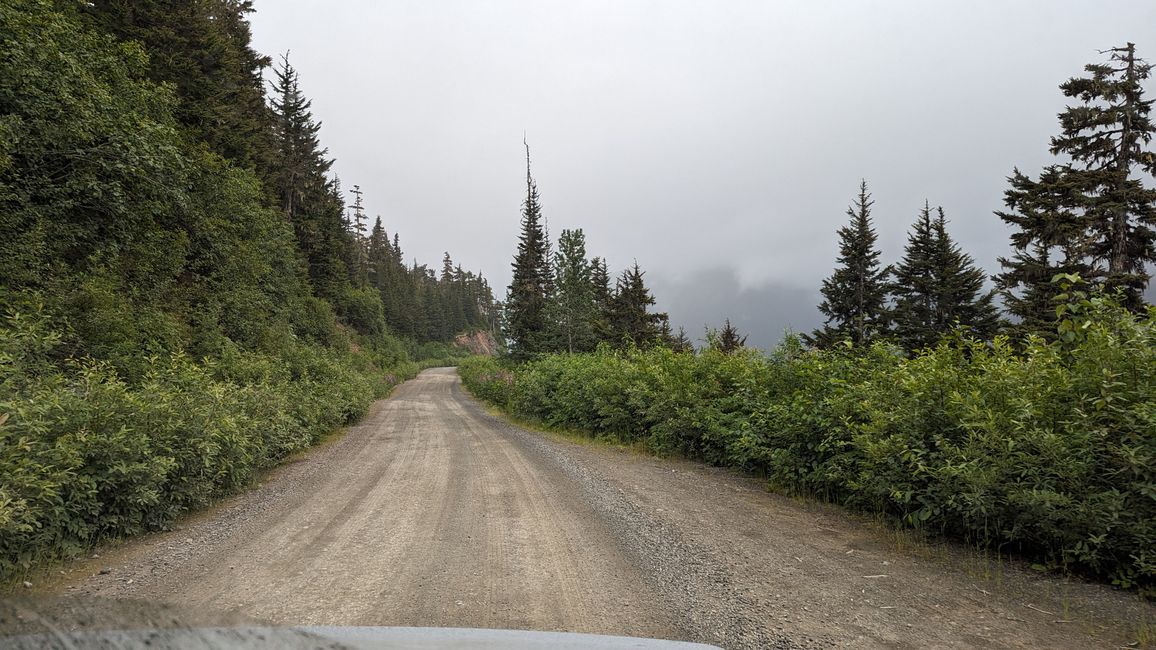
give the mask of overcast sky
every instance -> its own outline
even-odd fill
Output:
[[[994,216],[1013,166],[1033,175],[1052,160],[1046,149],[1066,102],[1056,86],[1102,57],[1098,51],[1132,40],[1141,56],[1156,60],[1156,3],[1151,0],[1001,2],[641,1],[257,0],[252,22],[255,47],[270,56],[289,51],[344,186],[361,185],[370,215],[381,215],[389,233],[399,232],[406,255],[436,267],[446,249],[463,266],[485,273],[501,299],[508,283],[525,191],[523,132],[529,141],[544,212],[554,237],[564,228],[584,228],[590,254],[607,257],[614,273],[637,259],[662,308],[695,338],[728,315],[757,345],[772,346],[786,326],[806,331],[820,323],[818,287],[834,266],[836,234],[862,177],[868,182],[885,263],[899,259],[908,229],[925,199],[946,209],[952,234],[989,274],[998,270],[996,257],[1006,252],[1009,230]]]

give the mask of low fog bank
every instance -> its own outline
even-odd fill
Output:
[[[798,332],[809,332],[822,324],[822,317],[815,307],[821,299],[817,288],[813,290],[790,286],[771,281],[755,286],[743,286],[736,271],[725,267],[716,267],[697,271],[680,278],[661,277],[657,274],[647,274],[646,280],[657,300],[657,308],[670,314],[672,328],[683,327],[698,347],[704,343],[706,327],[719,328],[727,317],[742,334],[748,335],[747,345],[769,350],[779,343],[788,329]]]

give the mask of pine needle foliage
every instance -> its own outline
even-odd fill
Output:
[[[1075,208],[1074,198],[1061,181],[1069,169],[1055,165],[1044,169],[1037,182],[1016,169],[1008,180],[1011,187],[1005,191],[1005,204],[1009,210],[995,212],[1002,220],[1019,229],[1011,235],[1012,257],[999,257],[999,263],[1004,270],[994,278],[1006,311],[1018,320],[1013,329],[1023,334],[1035,333],[1045,335],[1055,330],[1055,298],[1061,291],[1051,280],[1058,274],[1076,274],[1089,278],[1091,270],[1084,257],[1087,241],[1083,218]]]
[[[998,325],[998,315],[993,303],[993,292],[983,292],[985,275],[951,238],[946,229],[946,219],[942,208],[937,208],[933,218],[930,204],[926,203],[909,233],[903,259],[895,268],[891,289],[894,301],[892,315],[895,338],[907,349],[912,351],[935,346],[943,335],[960,325],[981,338],[993,335]]]
[[[506,336],[509,341],[509,350],[512,357],[521,360],[528,359],[547,348],[548,322],[547,308],[553,294],[553,280],[549,258],[549,247],[544,228],[537,185],[531,173],[529,148],[526,144],[526,198],[522,205],[521,220],[521,234],[512,266],[513,276],[507,292],[506,307]]]
[[[595,299],[595,287],[592,280],[592,265],[586,257],[585,238],[582,229],[562,230],[554,257],[555,284],[556,290],[550,307],[551,323],[555,329],[554,348],[570,353],[592,351],[597,343],[595,328],[598,314]]]
[[[745,347],[747,336],[740,334],[738,330],[731,322],[729,318],[725,318],[723,327],[716,331],[712,330],[707,332],[707,339],[710,349],[716,350],[725,355],[731,355],[736,353]]]
[[[1047,167],[1036,181],[1014,170],[1004,199],[1009,211],[995,213],[1016,230],[1012,235],[1013,257],[1000,259],[1005,272],[996,279],[1010,312],[1022,320],[1021,330],[1044,332],[1055,317],[1048,314],[1048,303],[1055,293],[1051,280],[1057,274],[1078,273],[1098,285],[1123,291],[1125,305],[1134,310],[1142,310],[1143,292],[1150,279],[1145,266],[1156,261],[1156,189],[1149,184],[1156,173],[1156,156],[1151,148],[1154,128],[1150,115],[1153,100],[1144,98],[1143,82],[1150,77],[1152,66],[1137,56],[1134,43],[1106,50],[1107,62],[1084,66],[1088,76],[1071,78],[1059,86],[1064,96],[1078,101],[1059,114],[1061,133],[1051,139],[1051,153],[1064,161]]]
[[[644,274],[636,261],[632,266],[624,270],[617,280],[614,293],[610,300],[609,313],[609,322],[613,344],[620,346],[648,347],[663,342],[662,331],[663,324],[669,319],[665,313],[651,312],[650,308],[656,304],[656,300],[645,285]]]
[[[1060,113],[1061,134],[1051,140],[1051,153],[1071,158],[1072,165],[1059,181],[1072,192],[1085,216],[1090,236],[1087,253],[1104,285],[1110,290],[1118,287],[1124,291],[1125,305],[1138,310],[1149,278],[1144,264],[1156,262],[1156,189],[1146,186],[1136,174],[1156,175],[1156,158],[1149,146],[1155,129],[1150,117],[1153,100],[1144,98],[1142,82],[1150,76],[1152,66],[1137,57],[1134,43],[1108,50],[1108,63],[1086,65],[1089,76],[1073,78],[1060,86],[1065,97],[1077,99],[1081,103]]]
[[[821,290],[824,299],[818,310],[827,317],[824,327],[815,331],[810,338],[817,346],[825,347],[839,341],[848,340],[857,345],[865,344],[888,330],[888,316],[886,307],[887,279],[891,272],[890,267],[881,267],[879,260],[881,253],[876,246],[877,236],[872,224],[870,213],[873,204],[864,179],[861,183],[855,202],[846,210],[851,222],[838,230],[840,255],[834,273],[823,282]]]

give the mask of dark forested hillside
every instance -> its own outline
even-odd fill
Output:
[[[102,538],[165,525],[181,512],[247,482],[254,472],[361,414],[370,401],[416,370],[411,358],[424,342],[449,342],[459,332],[497,327],[491,292],[484,278],[446,260],[441,276],[403,258],[396,231],[391,242],[380,220],[369,232],[361,206],[351,207],[318,136],[318,123],[287,59],[270,75],[269,59],[251,49],[246,18],[251,3],[234,0],[73,3],[47,0],[0,0],[0,376],[0,577],[26,569],[45,554],[76,552]]]

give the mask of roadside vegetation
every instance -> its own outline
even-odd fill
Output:
[[[660,347],[551,355],[518,366],[476,357],[458,366],[464,382],[474,394],[520,417],[622,443],[642,442],[655,453],[675,454],[765,475],[777,490],[820,497],[863,512],[884,513],[907,525],[970,543],[1025,556],[1046,567],[1060,567],[1151,592],[1156,583],[1156,409],[1156,308],[1139,318],[1103,296],[1080,296],[1077,291],[1059,324],[1074,337],[1052,341],[1033,335],[1021,346],[1002,336],[988,342],[957,334],[913,356],[891,343],[811,349],[792,336],[769,355],[750,349],[727,354],[713,346],[693,354]]]
[[[1070,102],[1050,150],[1058,159],[1035,177],[1013,169],[1000,219],[1013,230],[1001,274],[990,278],[952,239],[945,210],[927,201],[918,212],[899,263],[884,266],[871,219],[872,198],[863,180],[839,237],[838,266],[822,286],[824,327],[786,340],[769,354],[749,349],[729,320],[698,350],[656,305],[637,260],[612,273],[605,257],[588,257],[583,229],[566,229],[551,243],[527,149],[522,228],[504,305],[496,303],[488,280],[444,255],[440,269],[406,261],[399,235],[365,213],[362,190],[337,179],[300,77],[285,54],[276,64],[250,47],[247,0],[118,3],[0,0],[0,572],[7,583],[47,559],[74,556],[107,539],[168,527],[179,515],[247,485],[258,472],[362,416],[373,401],[427,365],[458,365],[470,391],[522,418],[765,475],[781,491],[813,495],[955,539],[1014,553],[1153,594],[1156,582],[1156,311],[1143,301],[1156,251],[1156,160],[1144,84],[1151,70],[1129,42],[1059,87]],[[504,358],[470,357],[452,342],[466,334],[487,354],[504,348]]]
[[[790,336],[770,354],[745,348],[745,338],[730,324],[707,332],[705,348],[695,352],[683,332],[675,336],[643,285],[636,263],[611,289],[603,260],[586,261],[581,230],[564,232],[553,255],[544,238],[538,190],[530,174],[507,309],[508,358],[469,360],[459,370],[473,394],[530,421],[762,474],[779,490],[814,496],[950,538],[1031,558],[1042,568],[1066,568],[1150,595],[1156,592],[1156,309],[1144,303],[1149,264],[1156,263],[1156,191],[1145,181],[1156,173],[1156,156],[1146,149],[1156,134],[1143,86],[1151,71],[1131,43],[1104,52],[1107,59],[1059,86],[1073,104],[1060,115],[1061,132],[1050,144],[1057,161],[1035,178],[1013,169],[1000,219],[1012,228],[1010,252],[988,290],[987,275],[951,237],[944,209],[925,202],[908,234],[902,257],[894,266],[881,264],[866,180],[861,183],[839,237],[837,268],[822,284],[824,327],[803,336]]]
[[[73,556],[104,540],[166,527],[182,514],[247,485],[259,471],[362,416],[372,401],[428,365],[453,365],[462,354],[449,345],[456,333],[492,327],[493,303],[486,280],[444,257],[440,276],[423,265],[404,265],[398,235],[388,238],[380,220],[370,229],[357,188],[348,202],[317,137],[318,125],[288,60],[268,76],[269,60],[249,48],[248,3],[228,0],[199,3],[66,3],[43,0],[0,0],[0,258],[0,581],[11,581],[45,559]]]

